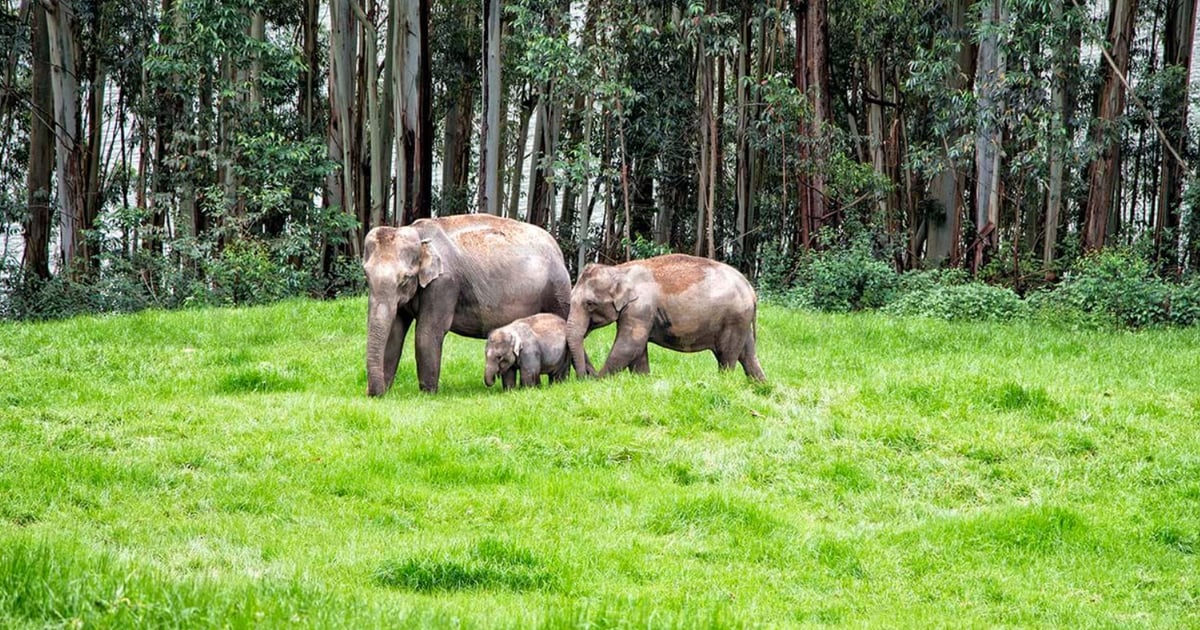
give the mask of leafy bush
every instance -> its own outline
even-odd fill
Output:
[[[340,256],[331,261],[328,269],[322,270],[319,252],[296,246],[296,237],[267,240],[242,237],[230,240],[218,255],[215,240],[190,237],[169,240],[164,255],[145,250],[131,256],[111,245],[100,254],[99,269],[79,278],[63,273],[46,281],[28,274],[13,262],[0,269],[0,319],[39,320],[64,318],[89,313],[132,312],[149,308],[173,308],[210,305],[257,305],[299,295],[342,296],[361,293],[365,284],[359,260]]]
[[[1188,326],[1200,324],[1200,277],[1186,284],[1178,285],[1171,285],[1169,289],[1168,321],[1171,325],[1182,326]]]
[[[1076,261],[1065,275],[1062,283],[1053,290],[1037,293],[1032,300],[1039,310],[1055,319],[1063,319],[1090,324],[1141,327],[1172,323],[1171,307],[1174,288],[1154,275],[1152,265],[1145,259],[1127,250],[1113,249],[1082,257]],[[1180,299],[1183,307],[1180,313],[1180,320],[1195,321],[1195,315],[1187,315],[1195,309],[1195,291],[1190,292],[1180,289]]]
[[[206,262],[206,275],[211,281],[213,299],[216,303],[238,305],[261,304],[304,293],[307,285],[303,274],[275,258],[263,242],[251,240],[233,241],[225,247],[218,258]]]
[[[1028,306],[1010,289],[977,283],[936,285],[917,289],[903,294],[899,299],[885,307],[884,311],[898,315],[915,315],[948,320],[991,321],[1004,321],[1024,317],[1028,312]]]
[[[900,276],[898,290],[903,293],[932,290],[939,287],[946,286],[963,285],[971,281],[969,274],[964,269],[952,268],[946,269],[936,269],[913,271],[906,272]]]
[[[633,259],[644,259],[672,253],[670,247],[663,244],[659,244],[645,238],[639,233],[632,242],[625,239],[621,240],[622,247],[629,246],[631,255]]]
[[[897,294],[900,278],[891,265],[874,257],[869,247],[862,243],[857,243],[850,248],[838,250],[830,250],[814,253],[808,261],[802,263],[799,269],[797,286],[787,292],[786,303],[826,311],[841,312],[879,308],[890,302]]]

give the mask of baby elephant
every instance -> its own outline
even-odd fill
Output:
[[[486,365],[484,381],[487,386],[491,387],[497,375],[501,376],[504,389],[515,387],[518,370],[520,373],[522,386],[540,386],[542,374],[548,374],[551,382],[559,382],[566,379],[571,368],[571,356],[568,351],[566,340],[566,321],[556,314],[543,313],[516,320],[508,325],[494,330],[488,336],[486,348]]]

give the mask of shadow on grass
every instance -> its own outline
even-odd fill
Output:
[[[561,588],[561,578],[543,566],[543,562],[527,550],[509,543],[485,538],[468,550],[441,557],[428,556],[398,560],[386,563],[375,572],[373,581],[382,586],[424,593],[478,590],[536,591],[553,591]]]

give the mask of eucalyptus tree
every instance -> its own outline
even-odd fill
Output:
[[[1095,107],[1095,121],[1090,132],[1090,141],[1096,153],[1088,172],[1088,197],[1082,227],[1083,243],[1085,250],[1095,250],[1104,246],[1115,204],[1117,185],[1120,178],[1121,132],[1120,123],[1124,116],[1126,93],[1126,74],[1129,69],[1131,41],[1133,36],[1138,0],[1111,0],[1108,21],[1107,40],[1102,46],[1102,85],[1097,95]]]
[[[796,35],[794,85],[806,97],[809,105],[808,114],[800,123],[799,153],[802,163],[823,162],[829,158],[827,127],[833,126],[829,70],[828,31],[828,0],[793,0],[793,10],[796,22],[795,31]],[[813,246],[816,234],[823,228],[836,222],[827,202],[827,179],[824,168],[808,166],[800,172],[798,186],[798,228],[795,241],[803,248]]]
[[[1172,261],[1177,255],[1184,175],[1188,165],[1183,159],[1185,145],[1188,139],[1188,124],[1189,90],[1196,17],[1196,3],[1192,0],[1166,0],[1163,42],[1163,74],[1159,118],[1164,136],[1164,154],[1161,159],[1161,172],[1154,231],[1155,254]]]
[[[24,256],[23,265],[28,272],[43,280],[50,279],[49,252],[51,225],[50,201],[51,197],[51,175],[54,161],[53,102],[51,82],[49,39],[45,8],[39,1],[32,5],[31,53],[31,77],[29,119],[29,144],[26,186],[28,211],[23,226],[24,239],[23,248]]]

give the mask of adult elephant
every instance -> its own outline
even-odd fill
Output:
[[[644,373],[649,371],[647,347],[649,342],[681,352],[713,351],[721,369],[729,369],[740,361],[747,376],[761,381],[766,379],[756,356],[756,293],[742,274],[732,267],[709,259],[679,254],[671,254],[614,266],[591,264],[584,269],[571,293],[571,305],[567,328],[567,342],[578,374],[585,374],[584,338],[591,330],[617,322],[616,339],[599,376],[611,375],[624,369]]]
[[[415,343],[418,380],[422,391],[433,392],[438,389],[444,336],[448,331],[472,338],[486,338],[492,330],[529,315],[546,312],[565,317],[569,309],[570,280],[560,248],[548,232],[531,224],[484,214],[421,219],[406,227],[375,227],[365,237],[363,266],[369,286],[366,364],[369,396],[382,396],[392,385],[408,330],[415,321]]]

